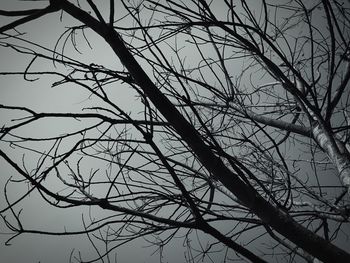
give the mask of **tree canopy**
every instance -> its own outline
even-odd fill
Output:
[[[13,244],[24,234],[34,234],[67,236],[78,235],[87,237],[96,253],[92,261],[110,262],[119,247],[142,238],[157,248],[163,261],[163,250],[179,238],[186,249],[183,260],[190,262],[230,262],[238,260],[256,262],[286,261],[291,262],[350,262],[349,246],[350,140],[349,128],[350,30],[350,3],[336,0],[234,1],[174,1],[170,0],[116,1],[84,1],[50,0],[29,3],[36,7],[0,10],[4,22],[0,26],[1,61],[13,60],[0,66],[0,79],[6,83],[0,103],[0,155],[4,166],[11,168],[11,175],[2,179],[4,202],[0,208],[3,224],[12,234],[5,244]],[[47,228],[40,225],[26,227],[25,214],[35,211],[27,204],[37,200],[50,211],[82,211],[81,227],[75,229]],[[79,254],[71,253],[71,262],[86,262]]]

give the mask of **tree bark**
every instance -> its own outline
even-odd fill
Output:
[[[312,130],[314,138],[320,146],[328,156],[329,160],[333,163],[337,170],[338,171],[339,179],[342,184],[347,190],[350,196],[350,162],[349,155],[347,151],[346,147],[343,142],[333,136],[328,134],[324,127],[321,127],[321,125],[315,125]]]

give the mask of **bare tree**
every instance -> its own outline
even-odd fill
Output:
[[[223,261],[228,262],[241,258],[255,262],[268,262],[271,258],[312,262],[350,262],[350,254],[343,249],[348,246],[350,177],[349,132],[350,24],[348,3],[334,0],[296,1],[223,1],[219,3],[202,0],[192,1],[109,1],[109,5],[90,1],[51,0],[46,8],[15,11],[0,11],[2,16],[15,16],[14,20],[1,27],[1,46],[29,59],[23,70],[0,72],[3,78],[21,76],[32,84],[48,78],[55,88],[79,89],[88,101],[79,111],[42,111],[23,105],[1,105],[1,111],[10,113],[15,118],[2,124],[0,155],[23,180],[9,179],[4,188],[7,206],[1,210],[3,220],[14,235],[7,242],[24,233],[55,235],[87,235],[96,250],[98,260],[109,260],[109,255],[118,247],[142,236],[161,250],[176,236],[181,236],[189,250],[185,258],[189,262],[211,259],[211,254],[221,249]],[[95,214],[89,217],[90,222],[83,221],[84,230],[58,232],[24,228],[20,213],[22,202],[35,192],[56,209],[79,206],[96,207]],[[22,33],[21,26],[56,16],[62,21],[62,29],[56,38],[56,44],[49,47],[30,37],[30,32]],[[95,43],[102,43],[95,35],[102,37],[105,51],[112,50],[116,61],[114,67],[87,61],[82,45],[92,48],[89,52],[98,56]],[[11,201],[7,193],[11,184],[29,184],[21,197]],[[201,250],[194,249],[191,237],[197,233],[213,237]],[[69,123],[51,133],[40,129],[40,134],[32,135],[28,131],[59,121]],[[106,249],[102,252],[96,244],[102,241]],[[110,213],[100,216],[100,208]],[[130,101],[123,104],[125,92]]]

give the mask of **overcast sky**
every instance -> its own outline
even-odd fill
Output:
[[[1,77],[1,89],[0,104],[25,106],[40,111],[55,112],[65,112],[76,111],[90,104],[87,92],[67,85],[56,89],[51,88],[52,80],[44,77],[36,82],[25,82],[21,76],[15,77]],[[68,262],[71,249],[81,250],[83,259],[92,259],[97,255],[85,235],[64,237],[36,235],[22,235],[11,242],[11,246],[5,246],[4,243],[10,236],[1,234],[0,239],[0,261],[5,263],[30,262],[50,262],[55,263]],[[82,230],[82,214],[87,214],[87,208],[61,209],[52,209],[34,192],[29,199],[23,203],[24,210],[22,217],[26,227],[30,228],[63,231],[64,227],[68,230]],[[60,22],[59,12],[44,17],[17,28],[21,32],[29,32],[23,38],[29,40],[37,41],[41,44],[52,49],[61,33],[65,31],[65,24],[73,21],[64,13],[62,22]],[[66,49],[66,55],[73,54],[83,62],[101,64],[111,68],[115,67],[117,59],[98,37],[90,38],[93,50],[79,37],[79,46],[84,54],[80,55],[76,52]],[[152,249],[144,248],[147,244],[142,240],[118,249],[118,262],[153,262],[158,255],[152,256]],[[17,71],[25,69],[31,58],[19,55],[8,48],[0,47],[0,71]],[[68,122],[63,123],[50,121],[46,124],[40,123],[39,127],[34,125],[23,131],[26,135],[34,135],[60,133],[74,129],[78,125],[72,122],[70,127]],[[0,9],[7,10],[16,10],[46,6],[45,2],[38,3],[8,0],[0,2]],[[1,158],[0,163],[1,170],[0,185],[4,186],[9,177],[19,178],[14,171]],[[25,186],[16,184],[9,186],[9,197],[12,202],[25,193]],[[130,95],[119,92],[119,103],[124,107],[128,106],[133,99]],[[56,70],[52,65],[39,61],[33,65],[33,70],[41,70],[45,69]],[[8,112],[0,111],[0,123],[4,123],[15,116],[9,116]],[[2,189],[1,188],[0,210],[6,206]],[[1,220],[0,227],[0,233],[9,233]],[[11,20],[0,16],[0,24],[3,25]]]
[[[34,82],[24,81],[22,76],[2,76],[0,80],[1,86],[0,104],[13,105],[19,105],[39,111],[56,112],[79,112],[83,107],[98,106],[100,102],[91,99],[86,91],[71,85],[63,85],[58,88],[52,88],[51,84],[55,81],[55,77],[43,77]],[[22,235],[12,241],[10,246],[4,246],[8,231],[0,220],[0,233],[6,233],[0,235],[0,261],[12,263],[21,262],[49,262],[53,263],[68,262],[72,248],[82,251],[82,258],[89,259],[96,257],[96,253],[86,236],[74,236],[64,237],[37,235]],[[25,223],[25,227],[47,229],[51,231],[78,230],[82,229],[82,215],[87,220],[88,208],[58,209],[52,209],[45,203],[37,193],[33,193],[21,206],[25,208],[22,213],[21,217]],[[65,32],[65,26],[76,22],[65,13],[60,22],[60,13],[53,13],[17,28],[21,32],[29,32],[21,38],[33,41],[38,41],[41,45],[53,49],[61,33]],[[66,56],[71,56],[88,64],[92,63],[100,64],[112,69],[120,69],[119,61],[102,39],[87,31],[92,50],[81,35],[76,38],[81,54],[77,52],[68,44],[65,52]],[[145,262],[150,263],[159,261],[159,253],[142,238],[120,248],[116,252],[117,262]],[[37,136],[41,134],[61,134],[75,129],[81,125],[78,121],[67,122],[49,121],[32,125],[22,130],[22,134]],[[0,45],[0,71],[23,71],[31,60],[31,56],[26,57]],[[127,112],[131,111],[137,116],[143,109],[142,104],[136,102],[135,93],[129,92],[124,92],[124,88],[121,84],[117,89],[109,91],[114,95],[116,103],[122,107]],[[164,262],[182,262],[186,249],[180,237],[164,249]],[[7,10],[13,10],[46,6],[45,1],[31,2],[9,0],[0,2],[0,9]],[[21,178],[0,158],[0,186],[4,186],[9,177]],[[27,187],[22,184],[9,184],[8,195],[11,201],[17,200],[25,191]],[[55,70],[55,66],[39,59],[33,65],[32,70]],[[20,112],[9,116],[9,112],[1,110],[0,115],[0,124],[8,123],[10,119],[22,116]],[[125,10],[120,6],[116,6],[116,18],[124,17]],[[3,190],[0,188],[0,210],[6,207]],[[215,8],[218,15],[226,15],[220,4]],[[109,1],[105,0],[105,6],[99,2],[102,12],[107,10]],[[7,23],[12,19],[0,17],[0,25]],[[213,255],[214,262],[220,262],[220,256]],[[124,21],[118,26],[129,26],[128,21]],[[189,49],[187,56],[190,60],[192,54]],[[97,213],[108,213],[96,209]],[[19,160],[23,156],[19,155],[15,157]],[[91,162],[91,166],[98,165]],[[62,48],[61,42],[58,48]],[[61,65],[56,66],[60,69]],[[24,43],[18,40],[20,44]],[[113,254],[111,258],[113,263]]]
[[[98,101],[89,99],[89,93],[71,85],[65,85],[53,89],[51,85],[56,78],[42,77],[34,82],[24,81],[22,76],[10,76],[1,78],[1,89],[0,104],[11,105],[19,105],[39,111],[56,112],[79,112],[83,107],[98,106]],[[75,249],[74,256],[78,255],[77,251],[81,251],[82,259],[94,259],[97,255],[86,235],[65,237],[38,235],[22,235],[12,240],[10,246],[4,246],[5,241],[10,237],[10,233],[1,220],[0,230],[0,261],[8,263],[27,262],[57,263],[68,262],[72,249]],[[82,214],[87,220],[88,208],[58,209],[51,209],[36,193],[32,193],[30,197],[20,205],[25,208],[21,215],[26,228],[55,231],[82,230]],[[63,13],[63,22],[60,21],[60,13],[54,13],[31,22],[16,29],[20,32],[27,32],[22,38],[31,41],[35,41],[46,47],[53,49],[60,34],[66,30],[65,25],[78,24],[67,15]],[[68,44],[64,55],[73,57],[88,64],[93,63],[103,65],[111,69],[119,67],[119,62],[116,57],[101,39],[94,34],[87,32],[92,50],[80,34],[77,38],[80,54]],[[118,262],[159,262],[160,254],[156,251],[157,247],[149,247],[149,243],[141,238],[136,241],[119,248],[116,255],[110,254],[113,263],[115,255]],[[32,125],[19,131],[28,136],[33,136],[60,134],[73,130],[81,125],[76,122],[47,121]],[[23,71],[30,61],[31,57],[22,56],[10,49],[0,46],[0,71]],[[139,114],[143,109],[141,105],[135,103],[135,94],[121,90],[115,92],[115,101],[126,111],[131,111],[135,114]],[[171,246],[167,246],[164,251],[166,258],[165,262],[181,262],[184,257],[185,248],[181,239],[175,239]],[[7,0],[9,1],[1,1],[0,9],[7,10],[16,10],[46,6],[45,1],[36,3],[30,2]],[[0,180],[0,185],[4,186],[8,178],[21,178],[0,158],[1,175]],[[10,184],[8,188],[8,195],[11,202],[22,196],[26,189],[26,185]],[[55,70],[55,66],[39,59],[33,64],[32,71],[41,70]],[[2,110],[0,114],[0,124],[8,123],[11,119],[22,116],[22,113],[12,113]],[[116,16],[120,19],[125,13],[119,3],[116,7]],[[0,209],[6,207],[3,190],[0,188]],[[0,17],[0,24],[3,25],[13,20],[8,18]],[[99,3],[102,12],[107,10],[109,1],[105,1],[106,7]],[[128,22],[121,22],[119,26],[128,26]],[[25,44],[18,40],[15,44]],[[57,65],[59,71],[63,66]],[[98,213],[105,213],[101,209]],[[62,48],[61,42],[58,48]],[[3,150],[7,150],[6,145]]]

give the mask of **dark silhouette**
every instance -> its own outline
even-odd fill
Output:
[[[22,233],[65,235],[72,234],[87,234],[92,243],[102,240],[106,243],[105,252],[95,246],[99,260],[105,258],[120,245],[140,237],[156,235],[154,243],[161,250],[180,230],[189,247],[191,236],[196,231],[203,232],[214,238],[208,246],[189,254],[186,260],[193,263],[199,256],[204,259],[219,247],[230,248],[231,253],[222,249],[223,259],[242,257],[253,262],[267,262],[288,257],[290,261],[350,262],[350,254],[344,249],[349,245],[339,232],[346,232],[349,222],[350,169],[348,99],[350,30],[349,5],[338,1],[288,1],[276,4],[266,2],[224,1],[216,6],[208,1],[128,1],[101,3],[88,0],[80,5],[66,0],[51,0],[46,8],[17,11],[0,11],[0,15],[16,17],[1,27],[1,46],[31,58],[24,70],[16,72],[2,71],[1,76],[21,75],[32,83],[43,77],[55,77],[52,87],[79,87],[92,103],[77,112],[35,110],[23,105],[1,105],[0,110],[23,115],[2,125],[0,140],[14,149],[21,157],[16,157],[8,148],[0,149],[0,155],[21,177],[23,181],[11,180],[4,186],[8,206],[0,211],[4,221],[15,234],[8,242]],[[51,205],[56,208],[80,206],[96,207],[110,212],[110,216],[90,218],[90,224],[83,222],[84,230],[71,233],[27,229],[22,226],[20,215],[21,202],[35,190]],[[30,32],[22,36],[20,26],[46,17],[58,15],[64,21],[74,18],[78,25],[63,26],[52,49],[40,44],[40,39],[24,39]],[[94,54],[94,42],[102,38],[106,46],[102,49],[115,55],[115,69],[79,58],[83,44]],[[21,129],[52,119],[80,122],[54,134],[29,135]],[[12,183],[28,183],[28,190],[19,200],[9,200],[6,189]],[[52,62],[53,70],[34,70],[37,60]],[[126,93],[133,97],[126,105],[123,97]],[[109,236],[102,235],[100,229],[108,229]],[[35,161],[30,162],[24,157],[31,156]],[[6,214],[11,214],[14,220],[7,219]]]

